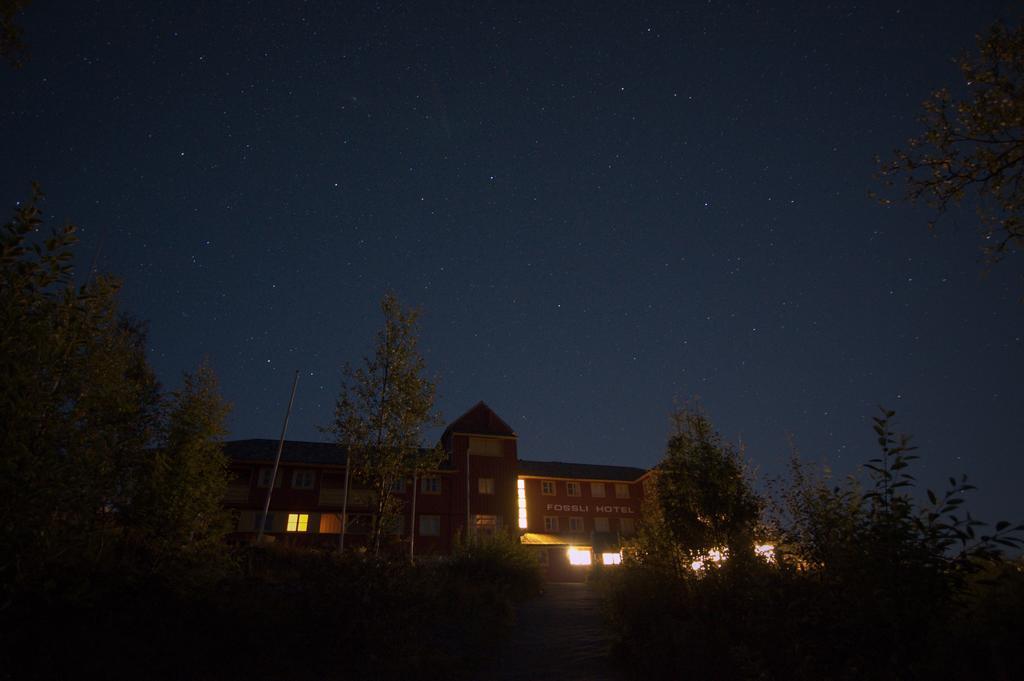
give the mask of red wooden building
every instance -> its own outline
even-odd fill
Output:
[[[415,532],[415,554],[432,555],[449,553],[457,533],[490,532],[510,527],[517,531],[523,543],[535,550],[548,580],[583,580],[593,562],[617,563],[620,540],[635,532],[647,471],[637,468],[518,459],[516,432],[482,401],[447,427],[440,440],[447,455],[438,470],[417,480],[415,518],[411,517],[412,478],[401,482],[394,491],[404,502],[402,515],[388,522],[397,550],[408,550],[410,532]],[[343,506],[346,456],[344,448],[331,443],[285,442],[263,533],[274,540],[311,545],[338,546]],[[225,503],[237,513],[236,540],[252,540],[256,535],[272,473],[278,441],[259,439],[227,442],[225,448],[233,475]],[[374,520],[370,492],[352,485],[349,492],[346,546],[359,546]]]

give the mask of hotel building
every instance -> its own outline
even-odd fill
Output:
[[[450,553],[457,534],[491,532],[512,526],[523,544],[535,551],[547,579],[554,581],[582,580],[593,563],[612,564],[618,562],[620,542],[636,531],[648,470],[630,467],[524,460],[518,457],[516,432],[481,401],[447,427],[440,440],[446,456],[439,468],[416,480],[415,517],[412,517],[412,477],[395,485],[395,495],[404,502],[401,516],[388,520],[389,533],[408,550],[411,531],[415,533],[413,545],[417,556]],[[277,541],[307,545],[338,546],[344,498],[346,455],[344,448],[332,443],[285,442],[263,533]],[[225,504],[235,512],[237,523],[233,538],[238,541],[252,540],[258,532],[278,444],[276,440],[256,439],[224,443],[232,474]],[[374,521],[372,493],[351,482],[348,497],[346,546],[361,545]]]

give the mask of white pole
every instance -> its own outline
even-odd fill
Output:
[[[417,469],[414,468],[412,481],[413,489],[410,523],[410,562],[415,563],[415,556],[414,552],[416,529],[416,512],[417,490]]]
[[[272,494],[274,487],[281,457],[288,423],[296,391],[300,371],[296,370],[289,400],[285,416],[273,467],[272,474],[265,499],[263,511],[257,537],[257,544],[261,542],[264,532]]]
[[[349,493],[349,487],[351,463],[351,445],[346,446],[346,466],[344,487],[343,500],[343,508],[341,516],[341,522],[339,546],[339,552],[343,553],[345,546],[345,539],[347,527],[347,505]]]

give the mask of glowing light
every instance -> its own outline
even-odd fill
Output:
[[[524,479],[518,479],[518,524],[520,529],[527,529],[528,527],[527,509],[526,504],[525,481]]]
[[[583,548],[569,547],[567,553],[570,564],[576,566],[587,566],[591,565],[591,552],[589,548]]]
[[[308,522],[309,518],[308,514],[288,514],[287,527],[287,532],[306,532],[308,528]]]
[[[602,554],[602,561],[604,565],[616,565],[621,564],[622,560],[622,553],[606,552]]]
[[[759,545],[755,545],[755,553],[757,556],[770,563],[775,562],[775,546],[768,544],[763,544]]]

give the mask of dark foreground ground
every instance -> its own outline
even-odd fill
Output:
[[[494,665],[481,676],[482,681],[618,681],[623,678],[613,667],[608,655],[612,637],[604,624],[598,595],[587,584],[566,584],[546,583],[543,595],[527,602],[517,610],[517,620]]]

